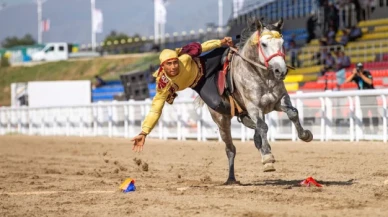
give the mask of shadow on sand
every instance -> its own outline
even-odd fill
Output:
[[[276,179],[272,180],[267,180],[259,181],[251,183],[242,183],[238,185],[245,186],[284,186],[299,187],[301,186],[300,183],[302,180],[289,180]],[[351,179],[347,181],[331,181],[315,180],[320,184],[321,184],[325,186],[349,186],[354,184],[354,179]]]

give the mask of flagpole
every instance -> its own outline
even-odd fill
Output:
[[[159,44],[159,30],[158,13],[158,9],[157,0],[154,0],[154,42],[155,44]]]
[[[96,33],[94,27],[94,22],[95,22],[94,18],[95,4],[95,0],[91,0],[91,39],[92,47],[92,51],[95,51],[96,39]]]
[[[38,44],[42,44],[42,2],[43,4],[42,0],[37,0],[37,10],[38,32]]]
[[[218,9],[219,9],[218,14],[219,18],[218,16],[218,24],[219,28],[222,28],[223,24],[223,0],[218,0]]]

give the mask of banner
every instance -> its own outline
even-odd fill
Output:
[[[103,31],[103,14],[101,10],[99,9],[94,9],[93,12],[93,32],[96,33],[102,33]]]
[[[50,28],[50,20],[48,19],[44,19],[46,20],[42,20],[41,26],[42,24],[41,28],[42,26],[41,31],[44,32],[48,32]]]

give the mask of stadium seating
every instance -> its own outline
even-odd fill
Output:
[[[369,20],[359,22],[358,25],[360,27],[378,26],[384,25],[388,25],[388,20],[386,17],[385,19],[381,19]]]
[[[107,81],[107,84],[101,87],[98,87],[92,90],[92,102],[103,101],[110,101],[114,100],[115,95],[123,94],[124,90],[124,88],[121,83],[122,82],[118,80],[116,81]]]
[[[348,43],[345,48],[345,54],[351,58],[352,65],[346,70],[346,76],[350,75],[357,62],[364,62],[364,68],[370,71],[375,79],[373,80],[375,88],[384,88],[388,87],[388,59],[388,19],[379,19],[377,20],[373,20],[363,21],[359,23],[358,27],[360,27],[364,35],[356,41]],[[289,84],[290,90],[295,91],[296,87],[304,91],[322,91],[326,89],[357,89],[357,85],[353,82],[344,84],[338,86],[335,72],[327,72],[325,76],[318,77],[319,73],[323,66],[321,65],[315,65],[317,62],[312,60],[312,56],[321,50],[317,39],[310,42],[310,43],[301,48],[298,57],[303,66],[294,70],[290,70],[285,82]],[[337,32],[337,41],[339,41],[342,35],[342,31]],[[295,30],[291,31],[287,31],[286,34],[290,32],[299,33],[297,32],[304,33],[300,30]],[[287,63],[290,64],[289,54],[286,58]],[[333,57],[336,57],[334,52],[332,52]]]

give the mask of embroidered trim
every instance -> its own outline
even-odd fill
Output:
[[[158,89],[164,89],[170,81],[164,73],[160,76],[160,77],[158,81]]]
[[[199,58],[192,58],[196,64],[199,70],[197,76],[194,81],[194,82],[188,87],[193,88],[196,86],[203,75],[203,67]]]
[[[170,93],[166,99],[166,102],[170,104],[173,104],[174,100],[178,95],[177,93],[176,95],[176,91],[179,89],[178,85],[177,85],[173,83],[169,90]]]

